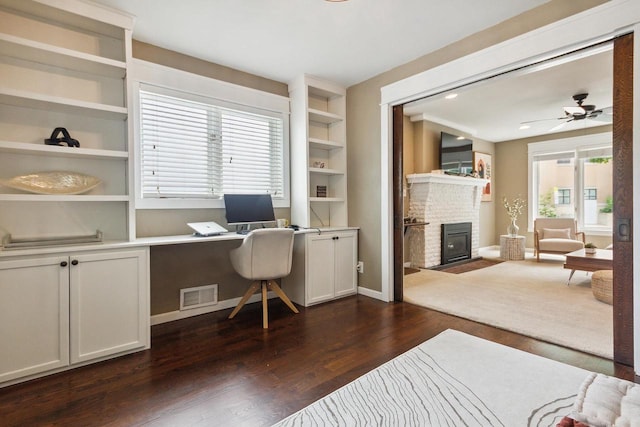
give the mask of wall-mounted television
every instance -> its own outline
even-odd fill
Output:
[[[473,173],[473,145],[472,140],[459,136],[451,134],[445,132],[441,132],[440,147],[440,167],[445,173],[465,175]]]

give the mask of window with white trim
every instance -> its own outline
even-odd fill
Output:
[[[612,145],[610,132],[580,137],[529,144],[529,210],[530,228],[535,218],[548,217],[561,217],[576,218],[580,229],[593,234],[611,233],[612,177]]]
[[[219,199],[224,193],[262,193],[271,194],[274,200],[286,197],[285,137],[286,127],[283,113],[226,102],[211,98],[141,83],[139,93],[140,127],[139,131],[141,192],[143,198],[182,199]]]

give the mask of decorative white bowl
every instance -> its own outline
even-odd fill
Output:
[[[25,175],[17,176],[10,179],[0,181],[0,184],[12,188],[38,194],[64,194],[68,195],[81,194],[89,191],[101,183],[101,180],[92,176],[79,173],[62,171],[53,171],[49,172],[41,172]]]

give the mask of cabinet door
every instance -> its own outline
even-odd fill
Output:
[[[68,259],[65,255],[39,258],[5,261],[0,262],[0,382],[30,375],[65,366],[69,364],[68,301],[68,286],[69,276]]]
[[[309,236],[307,242],[306,259],[307,271],[306,291],[307,293],[307,304],[314,304],[332,299],[334,295],[334,244],[333,235],[320,235],[318,236]]]
[[[127,250],[98,253],[72,255],[70,273],[70,300],[71,364],[107,356],[138,348],[148,347],[149,339],[149,318],[148,297],[147,250]]]
[[[350,232],[340,233],[335,241],[335,296],[340,297],[356,293],[356,285],[357,241],[357,232]]]

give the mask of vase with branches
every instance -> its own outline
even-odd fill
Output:
[[[517,237],[518,235],[519,228],[516,223],[523,210],[526,206],[526,201],[519,196],[514,198],[512,201],[509,201],[507,197],[503,195],[503,204],[511,221],[507,229],[507,234],[511,237]]]

